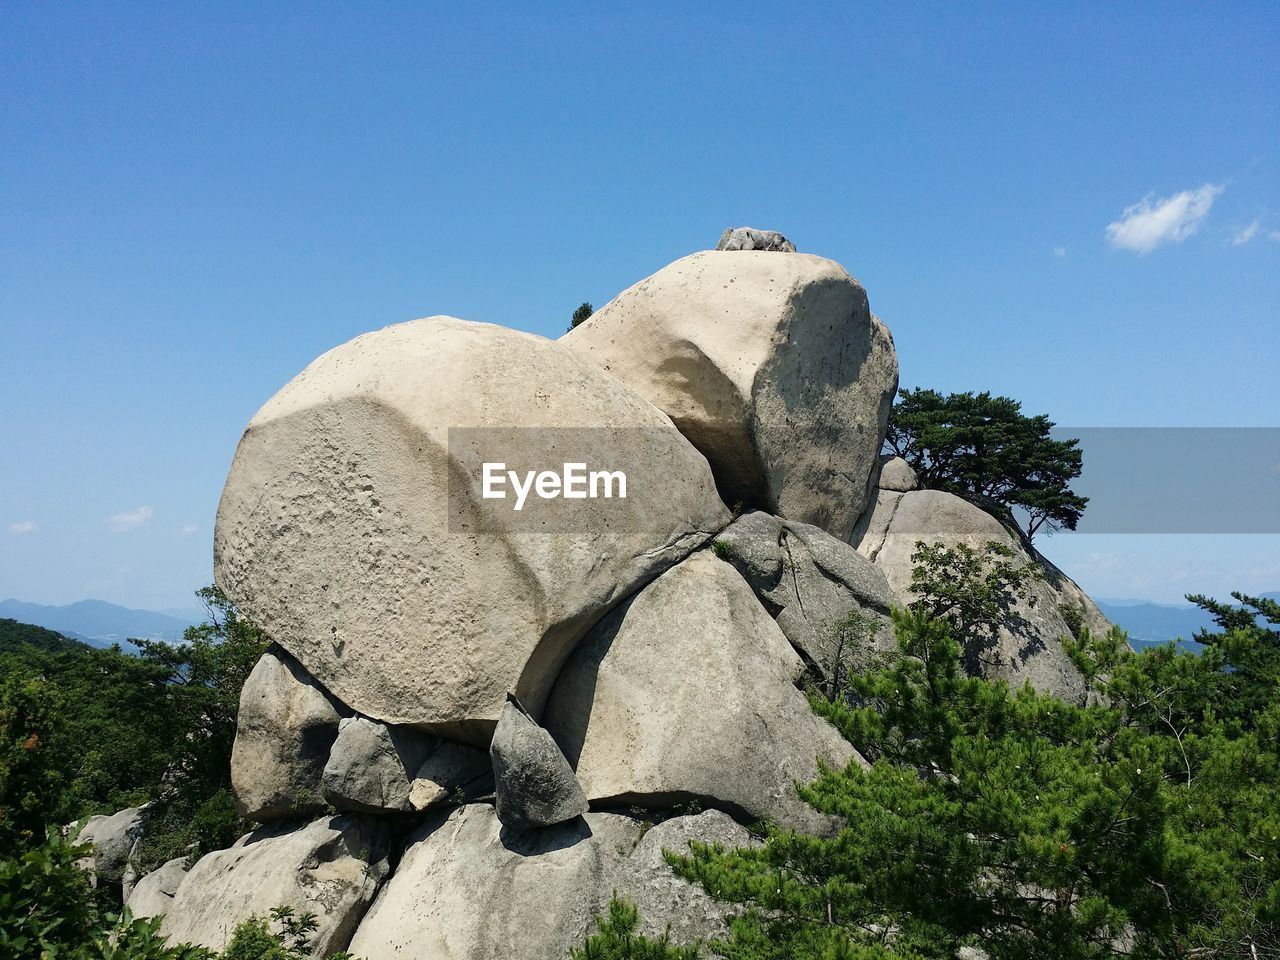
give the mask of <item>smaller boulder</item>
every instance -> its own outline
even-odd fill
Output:
[[[167,912],[181,883],[187,874],[187,858],[176,858],[165,863],[154,871],[143,876],[136,884],[126,900],[126,904],[134,918],[148,918],[162,916]]]
[[[504,826],[517,831],[550,826],[574,819],[588,811],[587,800],[574,772],[550,733],[538,726],[513,696],[508,696],[508,701],[497,724],[490,749],[495,784],[497,816]]]
[[[897,492],[909,492],[919,488],[918,477],[913,469],[903,457],[885,455],[880,458],[880,470],[878,484],[879,489]]]
[[[76,838],[76,843],[92,845],[93,853],[84,866],[91,871],[95,884],[122,885],[129,868],[129,862],[146,824],[147,809],[145,805],[121,810],[113,814],[90,817],[81,828]]]
[[[389,725],[363,717],[350,717],[340,721],[338,734],[323,773],[322,789],[325,799],[339,809],[373,812],[406,812],[423,810],[484,777],[489,771],[489,761],[480,750],[456,744],[407,728]]]
[[[236,735],[231,758],[231,777],[239,814],[246,819],[264,821],[316,813],[324,809],[321,779],[345,707],[327,693],[293,657],[274,644],[255,665],[241,692]]]
[[[796,253],[796,246],[782,234],[776,231],[762,230],[748,227],[726,228],[716,247],[716,251],[758,251]]]

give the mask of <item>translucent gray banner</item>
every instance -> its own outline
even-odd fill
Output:
[[[1054,439],[1078,439],[1083,455],[1083,473],[1071,487],[1090,501],[1076,532],[1084,533],[1280,534],[1280,428],[1059,428],[1053,430]]]

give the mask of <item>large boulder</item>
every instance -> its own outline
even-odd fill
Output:
[[[224,950],[237,925],[253,916],[266,918],[275,906],[289,906],[298,914],[309,912],[316,914],[318,925],[311,937],[310,957],[321,958],[346,947],[358,922],[388,871],[385,838],[381,829],[369,821],[349,815],[340,815],[304,825],[269,824],[239,839],[232,847],[206,855],[191,868],[169,905],[160,929],[170,944],[190,943],[217,951]]]
[[[257,412],[242,438],[220,502],[215,538],[216,581],[244,612],[299,660],[325,688],[362,715],[485,744],[511,690],[537,714],[568,650],[613,604],[706,541],[729,521],[705,460],[651,403],[562,344],[492,325],[435,316],[366,334],[319,357]],[[500,501],[484,495],[511,489],[485,486],[483,464],[500,462],[519,473],[584,462],[593,470],[625,472],[628,495],[579,499],[531,500],[515,512],[515,493]]]
[[[885,431],[898,373],[893,341],[886,327],[870,313],[865,290],[838,263],[812,255],[747,251],[697,253],[679,260],[621,294],[561,339],[659,406],[709,459],[725,501],[817,525],[846,540],[869,498],[869,483]]]
[[[569,947],[580,945],[609,896],[618,865],[640,838],[642,824],[626,816],[595,813],[546,830],[517,834],[506,833],[492,806],[476,804],[455,809],[449,816],[432,819],[412,837],[395,874],[369,910],[351,942],[350,953],[365,960],[539,960],[567,956]]]
[[[799,798],[794,785],[817,779],[817,758],[841,767],[858,755],[836,730],[815,715],[795,682],[804,669],[802,661],[738,572],[709,551],[701,551],[668,571],[604,619],[572,655],[555,686],[543,721],[566,753],[593,807],[612,803],[667,808],[692,798],[754,820],[771,820],[796,828],[823,829],[823,820]]]
[[[144,805],[123,809],[109,815],[92,816],[85,821],[76,837],[75,843],[92,845],[92,853],[84,866],[91,871],[95,884],[118,886],[123,883],[130,869],[130,860],[146,826],[148,807]]]
[[[892,653],[896,648],[890,611],[896,602],[883,572],[847,543],[814,526],[777,518],[759,511],[742,516],[716,538],[714,552],[737,568],[795,648],[820,678],[830,678],[833,672],[867,668],[877,654]]]
[[[231,762],[232,783],[240,816],[259,821],[312,814],[325,808],[320,781],[345,708],[320,687],[305,669],[284,650],[274,645],[259,659],[242,688]]]
[[[148,918],[162,916],[168,912],[178,888],[185,878],[187,871],[187,858],[177,858],[169,861],[137,881],[125,902],[132,915],[138,918]]]
[[[992,679],[1003,679],[1018,687],[1028,680],[1035,689],[1074,703],[1084,702],[1087,693],[1084,679],[1066,653],[1061,641],[1073,635],[1072,622],[1078,614],[1083,624],[1103,633],[1110,625],[1083,591],[993,516],[958,496],[938,490],[882,491],[878,502],[855,533],[857,549],[883,571],[893,591],[908,604],[917,597],[911,590],[914,564],[911,558],[919,543],[967,546],[980,552],[991,541],[1014,550],[1016,563],[1036,565],[1042,574],[1030,583],[1031,602],[1018,603],[987,649],[966,648],[966,659],[972,671]]]
[[[546,827],[570,820],[587,812],[588,804],[579,782],[556,742],[546,730],[536,724],[515,698],[510,698],[495,729],[490,751],[494,774],[497,816],[504,826],[517,831]]]
[[[393,878],[383,888],[352,939],[349,952],[365,960],[542,960],[565,957],[594,930],[614,891],[641,907],[645,934],[657,936],[670,924],[673,941],[683,944],[724,934],[723,918],[732,912],[731,905],[716,903],[699,888],[676,877],[660,856],[664,847],[684,854],[689,840],[743,847],[752,843],[746,830],[718,811],[669,820],[645,832],[645,824],[630,817],[611,813],[588,813],[585,817],[535,832],[513,835],[504,830],[492,806],[467,805],[430,820],[413,836]]]

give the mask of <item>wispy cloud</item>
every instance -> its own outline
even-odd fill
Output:
[[[183,536],[189,536],[193,535],[199,531],[199,525],[195,523],[187,523],[178,528],[178,533]]]
[[[154,511],[150,506],[143,505],[135,510],[118,513],[108,518],[106,522],[113,532],[120,533],[131,531],[145,524],[152,518]]]
[[[1260,220],[1256,219],[1251,223],[1245,227],[1236,231],[1231,241],[1232,245],[1237,246],[1241,246],[1246,244],[1253,240],[1259,233],[1261,229]]]
[[[32,533],[38,531],[38,526],[33,520],[24,520],[16,522],[10,524],[9,529],[11,533],[19,535]]]
[[[1223,185],[1207,183],[1196,189],[1183,191],[1167,198],[1156,199],[1154,193],[1125,209],[1121,218],[1106,227],[1106,237],[1113,247],[1145,254],[1165,244],[1181,242],[1195,233],[1210,211],[1215,199],[1224,189]]]
[[[1053,253],[1055,257],[1063,258],[1067,256],[1067,250],[1065,246],[1058,246],[1054,248]]]

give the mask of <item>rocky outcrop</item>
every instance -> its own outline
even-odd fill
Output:
[[[299,660],[326,689],[363,716],[486,744],[509,690],[538,712],[566,654],[592,623],[617,601],[707,540],[729,520],[704,459],[649,402],[572,350],[542,338],[487,324],[437,316],[368,333],[323,355],[273,397],[253,419],[242,438],[220,503],[215,538],[215,579],[242,611]],[[502,462],[511,469],[546,469],[549,449],[566,462],[586,461],[591,469],[626,472],[628,496],[531,502],[528,512],[514,512],[514,494],[502,501],[483,497],[482,463]]]
[[[494,960],[541,960],[564,957],[594,930],[596,917],[605,912],[614,890],[641,906],[648,934],[657,935],[670,922],[673,940],[686,943],[720,934],[726,905],[714,903],[699,889],[677,878],[661,860],[662,847],[686,853],[689,839],[744,845],[750,841],[746,831],[718,812],[668,821],[645,833],[641,821],[617,814],[596,813],[544,830],[514,835],[504,830],[492,807],[472,804],[430,821],[413,836],[397,870],[364,918],[350,945],[351,953],[366,960]]]
[[[257,663],[242,688],[231,765],[232,783],[240,816],[259,821],[313,814],[324,808],[320,779],[345,708],[324,691],[297,661],[278,646],[271,647]]]
[[[760,230],[748,227],[726,228],[716,247],[716,251],[749,251],[753,250],[792,253],[796,252],[795,244],[777,231]]]
[[[819,526],[846,541],[869,499],[870,484],[897,384],[897,360],[889,330],[870,313],[865,291],[838,263],[811,255],[750,251],[728,255],[708,251],[683,258],[627,290],[561,339],[660,407],[709,460],[725,501]]]
[[[130,859],[145,828],[147,817],[147,806],[125,808],[110,815],[101,815],[88,818],[78,832],[75,843],[92,845],[92,853],[84,865],[91,873],[95,883],[121,886],[130,870]]]
[[[795,648],[819,677],[829,678],[834,670],[865,669],[876,654],[889,654],[896,649],[890,610],[896,602],[883,572],[848,544],[813,526],[779,519],[759,511],[743,515],[717,537],[714,545],[716,554],[731,563],[743,576]]]
[[[134,886],[125,902],[132,915],[139,918],[148,918],[162,916],[167,913],[179,887],[185,878],[187,871],[187,858],[176,858],[165,863],[154,871],[143,876]]]
[[[878,481],[878,487],[882,490],[894,492],[907,492],[918,489],[919,485],[915,471],[902,457],[885,455],[881,457]]]
[[[551,826],[570,820],[587,812],[588,803],[574,772],[551,735],[535,723],[513,696],[508,702],[496,727],[490,750],[494,774],[497,816],[504,826],[519,831]]]
[[[920,543],[962,544],[980,552],[989,541],[1009,547],[1021,563],[1038,565],[1045,575],[1030,584],[1032,602],[1018,603],[988,649],[966,649],[966,658],[973,671],[992,679],[1004,679],[1018,687],[1028,680],[1035,689],[1074,703],[1085,701],[1085,681],[1064,650],[1062,640],[1072,635],[1069,610],[1079,607],[1087,625],[1105,632],[1107,621],[1079,588],[1059,571],[1045,564],[996,518],[953,494],[934,490],[895,491],[885,490],[861,533],[856,547],[882,570],[895,593],[908,603],[912,601],[912,555]]]
[[[708,551],[701,551],[670,570],[600,622],[570,659],[555,686],[544,721],[573,766],[591,805],[624,804],[668,808],[693,798],[755,820],[771,820],[797,828],[822,828],[820,818],[796,795],[795,784],[817,779],[817,757],[840,767],[857,756],[847,742],[811,710],[806,698],[794,685],[804,665],[739,573]]]
[[[189,943],[219,951],[225,949],[236,926],[252,916],[267,917],[274,906],[291,906],[297,914],[315,912],[318,926],[311,938],[310,956],[320,958],[345,948],[358,922],[387,873],[386,840],[381,827],[350,814],[318,820],[306,826],[270,824],[242,837],[233,847],[206,855],[192,867],[176,891],[160,928],[170,944]]]
[[[687,856],[692,841],[732,849],[760,846],[748,830],[721,811],[708,810],[698,814],[672,818],[656,825],[647,831],[627,860],[616,886],[617,895],[637,906],[641,922],[641,934],[656,938],[667,931],[674,943],[689,944],[724,935],[727,920],[741,911],[739,905],[712,899],[700,886],[677,878],[663,856],[664,851]]]
[[[482,753],[472,748],[450,743],[408,728],[394,727],[362,717],[352,717],[343,720],[323,773],[322,786],[325,799],[339,809],[372,812],[406,812],[425,809],[482,778],[488,766]]]

